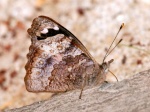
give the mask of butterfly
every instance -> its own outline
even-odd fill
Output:
[[[86,48],[80,41],[78,38],[77,38],[69,31],[57,22],[54,20],[48,17],[44,16],[39,16],[33,20],[31,27],[27,31],[31,38],[31,45],[29,48],[29,52],[27,56],[28,61],[25,66],[26,71],[26,75],[24,79],[26,87],[27,90],[31,92],[48,92],[57,93],[64,92],[76,89],[81,89],[80,97],[78,98],[81,98],[82,92],[84,87],[88,87],[98,85],[105,81],[106,75],[108,71],[110,65],[113,61],[113,59],[107,62],[103,62],[102,64],[99,64],[92,56]]]

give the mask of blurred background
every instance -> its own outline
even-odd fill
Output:
[[[150,50],[150,1],[148,0],[83,0],[0,0],[0,110],[12,108],[16,108],[33,103],[33,102],[40,101],[51,98],[52,93],[30,93],[26,91],[24,83],[24,77],[26,73],[24,67],[27,61],[26,54],[28,53],[30,44],[31,44],[29,35],[27,33],[27,29],[30,28],[33,19],[38,16],[41,15],[49,16],[61,24],[77,36],[90,52],[97,61],[101,63],[108,47],[109,47],[119,28],[122,23],[125,23],[125,27],[121,31],[117,38],[116,42],[122,38],[123,42],[108,56],[106,60],[114,59],[114,61],[111,65],[110,69],[117,77],[119,81],[130,77],[138,72],[146,70],[150,68]],[[109,81],[115,81],[116,79],[109,73],[107,79]]]

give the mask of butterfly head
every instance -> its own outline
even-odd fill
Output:
[[[106,74],[109,70],[110,64],[115,60],[111,59],[110,61],[102,63],[100,66],[100,68],[103,74]]]

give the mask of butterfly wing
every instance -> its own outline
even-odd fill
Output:
[[[26,72],[25,81],[26,87],[28,91],[37,92],[41,91],[60,92],[66,91],[78,88],[81,88],[83,80],[84,80],[85,76],[88,76],[88,80],[87,83],[93,83],[98,75],[100,70],[99,65],[92,57],[90,54],[81,42],[70,32],[62,26],[53,20],[47,17],[43,16],[38,16],[40,17],[35,18],[30,29],[28,29],[28,32],[31,37],[32,43],[29,49],[29,52],[27,56],[28,60],[28,61],[25,67],[27,74]]]
[[[73,44],[78,47],[90,58],[94,61],[96,62],[94,58],[93,57],[86,48],[77,37],[76,39],[76,36],[75,36],[68,30],[60,24],[54,20],[48,17],[44,16],[38,16],[42,18],[46,18],[50,20],[51,21],[52,21],[57,24],[61,33],[64,34],[69,37],[72,37],[72,44]]]

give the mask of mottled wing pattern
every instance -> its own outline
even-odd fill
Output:
[[[92,58],[90,54],[79,40],[71,33],[69,31],[53,20],[47,17],[43,16],[38,16],[40,17],[35,18],[30,29],[28,29],[28,32],[31,37],[32,43],[29,49],[29,53],[27,55],[28,61],[25,67],[25,68],[27,72],[25,77],[25,81],[26,87],[28,91],[37,92],[44,91],[57,92],[61,92],[70,90],[75,89],[79,89],[81,88],[83,84],[83,80],[87,77],[86,84],[87,85],[94,83],[99,78],[100,68],[98,63]]]

